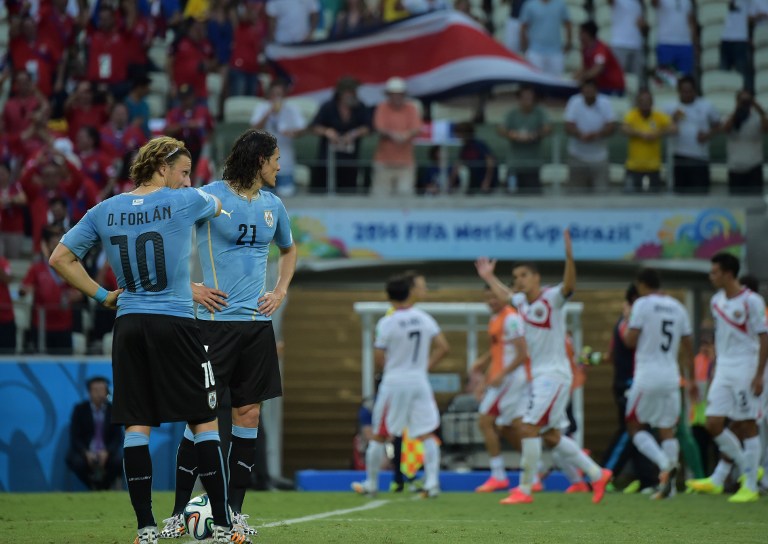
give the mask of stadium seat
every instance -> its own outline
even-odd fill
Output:
[[[568,176],[568,169],[566,165],[562,164],[545,164],[541,170],[541,179],[542,183],[559,185],[565,182]]]
[[[763,22],[755,26],[753,37],[753,44],[756,50],[768,47],[768,22]]]
[[[469,103],[444,103],[436,102],[432,104],[432,120],[448,120],[454,122],[461,122],[472,121],[475,113],[476,107]]]
[[[713,2],[698,6],[697,12],[699,25],[703,27],[710,25],[721,24],[727,15],[728,11],[728,2]]]
[[[710,177],[712,183],[727,183],[728,179],[728,169],[726,164],[722,163],[710,163]]]
[[[293,175],[295,184],[300,187],[308,187],[310,183],[311,175],[311,171],[309,167],[303,164],[295,164]]]
[[[705,94],[704,96],[715,108],[722,115],[726,115],[732,112],[735,107],[735,92],[717,92],[715,93]]]
[[[594,12],[594,20],[600,29],[604,28],[609,28],[612,23],[612,8],[607,4],[598,4]]]
[[[701,27],[700,42],[701,50],[705,51],[712,48],[719,48],[722,34],[722,23],[718,24],[713,24]]]
[[[757,100],[760,105],[765,109],[768,104],[768,91],[764,91],[760,93],[759,93],[757,97]]]
[[[701,56],[701,67],[703,72],[707,72],[713,70],[718,70],[720,66],[720,58],[719,49],[711,48],[703,52]]]
[[[589,15],[583,5],[575,4],[569,4],[568,7],[571,23],[576,27],[589,19]]]
[[[614,163],[609,165],[609,179],[611,183],[623,186],[625,178],[625,169],[623,165]]]
[[[768,93],[768,72],[758,72],[755,79],[755,89],[757,94],[761,94]]]
[[[608,96],[615,116],[617,120],[623,119],[624,115],[631,109],[631,101],[628,97]]]
[[[625,73],[624,76],[626,93],[631,100],[637,92],[639,88],[639,80],[637,74]]]
[[[159,70],[165,70],[168,59],[168,46],[161,42],[155,41],[150,47],[148,53],[149,58]]]
[[[225,122],[217,125],[215,131],[213,141],[213,155],[215,164],[223,164],[226,157],[236,139],[246,130],[251,127],[248,122]]]
[[[168,75],[164,72],[150,72],[149,75],[151,81],[150,86],[150,91],[156,93],[163,95],[168,95],[170,88],[170,80]]]
[[[226,99],[224,103],[224,121],[228,123],[249,123],[253,111],[256,105],[265,100],[261,98],[242,96],[234,96]]]
[[[572,49],[566,53],[565,60],[565,68],[567,73],[572,73],[577,71],[581,69],[582,64],[582,60],[580,52]]]
[[[762,48],[756,50],[754,54],[754,66],[755,70],[758,74],[762,71],[768,69],[768,48]]]
[[[218,73],[209,73],[206,78],[206,84],[209,94],[214,95],[219,95],[222,90],[222,85],[223,83],[221,75]]]
[[[312,122],[319,108],[319,104],[315,99],[300,97],[290,97],[285,101],[294,105],[300,110],[307,124]]]
[[[743,79],[741,75],[736,72],[717,70],[712,70],[702,74],[702,93],[706,96],[711,93],[726,92],[735,92],[743,88]]]
[[[158,118],[165,117],[166,109],[166,96],[154,92],[150,92],[146,98],[150,111],[150,116],[153,118]]]

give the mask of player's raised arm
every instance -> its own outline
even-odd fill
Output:
[[[450,346],[444,334],[440,332],[432,339],[432,347],[428,367],[428,371],[431,371],[450,351]]]
[[[572,243],[570,233],[568,229],[564,229],[563,234],[565,249],[565,265],[562,286],[562,293],[564,297],[568,297],[575,291],[576,285],[576,268],[573,256]]]
[[[489,259],[486,257],[481,257],[476,260],[475,265],[479,277],[485,281],[495,295],[499,298],[506,301],[510,300],[513,293],[495,274],[495,266],[497,261]]]
[[[63,244],[59,243],[54,250],[49,260],[50,266],[69,284],[108,308],[116,309],[118,295],[124,290],[120,289],[113,291],[107,291],[91,278],[73,252]]]

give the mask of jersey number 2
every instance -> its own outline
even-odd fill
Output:
[[[143,233],[137,237],[135,244],[135,252],[140,281],[143,289],[148,292],[158,292],[164,290],[167,285],[163,237],[157,232],[151,231]],[[111,236],[110,243],[119,247],[120,259],[127,290],[131,292],[136,292],[136,285],[129,257],[128,236]],[[147,261],[147,242],[152,242],[155,266],[156,282],[152,284]]]
[[[673,321],[669,320],[663,320],[662,323],[662,334],[664,338],[660,346],[661,350],[666,353],[670,349],[673,337],[673,333],[671,329],[674,323]]]

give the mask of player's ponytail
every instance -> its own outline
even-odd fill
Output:
[[[133,181],[135,186],[137,187],[150,182],[153,176],[159,169],[163,165],[173,165],[181,156],[185,156],[191,159],[191,155],[182,141],[166,136],[162,136],[153,139],[140,148],[130,168],[130,177]]]

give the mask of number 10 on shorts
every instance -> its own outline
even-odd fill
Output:
[[[201,364],[204,372],[205,384],[206,389],[210,388],[211,386],[215,386],[215,381],[213,372],[212,367],[210,361]]]

